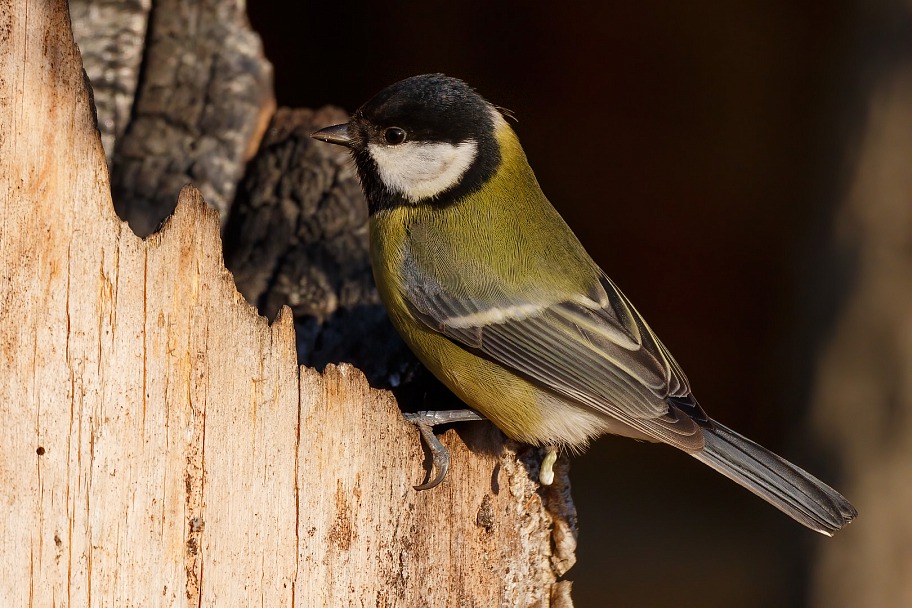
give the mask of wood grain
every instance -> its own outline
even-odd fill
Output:
[[[543,491],[535,482],[538,454],[506,443],[490,424],[470,425],[442,437],[455,458],[449,479],[435,491],[418,493],[410,487],[423,478],[425,456],[390,393],[371,389],[360,372],[349,366],[328,367],[323,374],[297,365],[292,315],[284,308],[271,325],[243,300],[222,261],[218,215],[193,187],[182,190],[176,211],[159,232],[142,241],[114,214],[105,160],[64,1],[1,0],[0,5],[0,393],[0,556],[0,605],[7,606],[568,606],[569,583],[557,581],[574,561],[575,520],[563,463],[556,486]]]

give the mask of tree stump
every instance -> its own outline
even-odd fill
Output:
[[[5,516],[0,519],[0,605],[275,606],[569,606],[569,583],[559,579],[573,562],[575,525],[563,461],[554,487],[542,489],[536,483],[537,452],[507,443],[487,422],[448,432],[443,437],[455,460],[448,480],[435,491],[418,493],[411,487],[425,475],[424,453],[389,392],[372,389],[359,371],[348,365],[330,366],[322,373],[298,365],[293,315],[282,307],[272,325],[242,298],[222,261],[219,212],[205,205],[197,189],[184,188],[176,209],[161,230],[142,240],[114,215],[106,161],[65,2],[58,0],[1,0],[0,5],[0,189],[0,379],[0,494]],[[213,10],[213,18],[237,19],[237,12]]]

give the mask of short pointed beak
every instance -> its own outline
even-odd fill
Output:
[[[312,133],[311,137],[318,140],[329,143],[347,147],[351,147],[353,142],[349,130],[349,123],[345,123],[324,128]]]

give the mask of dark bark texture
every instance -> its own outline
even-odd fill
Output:
[[[347,113],[335,108],[293,110],[282,108],[275,114],[260,148],[238,190],[237,199],[225,230],[226,265],[234,273],[240,292],[266,316],[273,319],[283,305],[290,306],[295,316],[300,363],[320,369],[330,362],[349,362],[363,370],[373,385],[395,388],[412,379],[427,376],[390,324],[373,282],[368,255],[367,208],[346,149],[318,143],[309,136],[317,129],[347,120]]]
[[[100,123],[112,121],[114,142],[111,163],[112,192],[117,212],[141,237],[152,233],[175,208],[175,192],[190,182],[200,189],[208,203],[218,209],[223,221],[227,216],[246,162],[257,148],[263,129],[274,107],[271,66],[263,56],[260,39],[249,27],[243,3],[187,0],[158,0],[153,4],[144,43],[140,81],[130,120],[121,137],[117,135],[122,116],[115,102],[113,115],[100,111]],[[121,11],[111,10],[111,15],[126,20],[127,14],[137,12],[132,3],[126,3]],[[88,74],[103,72],[107,56],[103,53],[96,57],[103,69],[87,69]],[[79,39],[91,45],[95,32],[79,26],[86,34]],[[121,29],[112,27],[114,42]],[[104,86],[113,88],[113,80],[107,79]],[[85,15],[90,18],[95,11],[85,10]],[[120,86],[129,90],[129,81]]]

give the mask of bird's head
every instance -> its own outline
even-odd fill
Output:
[[[450,205],[478,189],[497,171],[501,161],[501,152],[495,133],[505,122],[498,110],[462,81],[440,74],[429,74],[407,78],[384,89],[357,110],[348,123],[333,126],[314,132],[313,137],[322,141],[345,146],[351,149],[372,213],[404,204]]]

